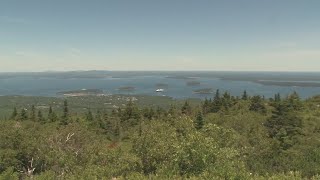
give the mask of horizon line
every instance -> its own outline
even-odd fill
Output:
[[[115,72],[262,72],[278,72],[297,73],[320,73],[320,71],[314,71],[294,70],[105,70],[94,69],[90,70],[54,70],[34,71],[0,71],[0,73],[51,73],[49,72],[55,73],[74,72],[89,72],[96,71]]]

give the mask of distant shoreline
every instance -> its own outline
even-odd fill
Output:
[[[320,87],[320,81],[319,83],[315,82],[298,82],[282,81],[265,81],[259,80],[261,81],[251,81],[253,82],[264,85],[278,86],[282,86],[299,87]]]

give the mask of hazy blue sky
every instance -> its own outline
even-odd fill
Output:
[[[110,70],[237,70],[296,71],[320,71],[320,0],[153,0],[0,0],[0,71],[27,71],[103,69]]]

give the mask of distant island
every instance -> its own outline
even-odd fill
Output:
[[[159,83],[155,85],[155,87],[160,88],[167,88],[169,85],[165,83]]]
[[[124,87],[119,87],[118,90],[121,91],[131,91],[135,90],[135,87],[131,86],[122,86]]]
[[[256,83],[268,86],[299,87],[320,87],[320,73],[314,72],[230,72],[228,73],[222,74],[218,74],[217,76],[220,80],[229,81],[244,81]]]
[[[196,79],[196,77],[192,77],[182,76],[168,76],[165,78],[176,79],[180,79],[185,80],[192,79]]]
[[[189,81],[185,84],[188,86],[199,86],[201,83],[198,81]]]
[[[198,94],[213,94],[214,93],[212,88],[206,88],[202,89],[194,90],[193,93]]]
[[[279,86],[290,86],[295,87],[293,86],[300,87],[320,87],[320,82],[305,82],[301,81],[297,82],[289,81],[276,81],[262,80],[258,80],[256,81],[251,81],[253,82],[264,85]]]
[[[95,96],[104,95],[104,92],[102,90],[98,89],[82,89],[80,90],[64,91],[59,92],[57,93],[58,95],[69,96]]]

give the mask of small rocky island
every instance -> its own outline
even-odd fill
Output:
[[[123,91],[134,91],[135,89],[135,87],[131,86],[122,86],[124,87],[120,87],[116,90]]]
[[[199,86],[201,83],[198,81],[189,81],[185,84],[188,86]]]

